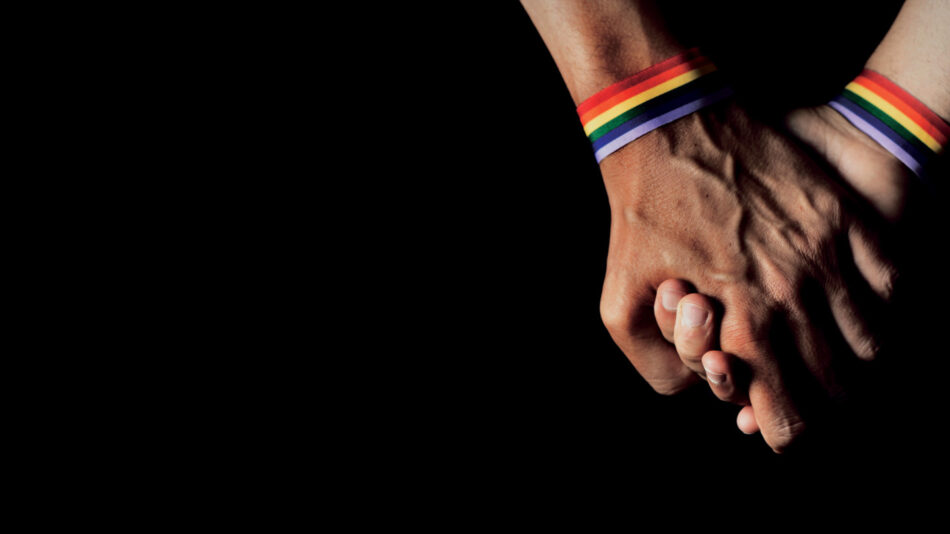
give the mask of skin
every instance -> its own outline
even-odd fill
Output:
[[[680,356],[654,316],[659,286],[667,279],[689,280],[691,287],[713,312],[701,326],[716,329],[696,345],[718,338],[727,377],[740,375],[729,366],[731,359],[741,361],[747,380],[722,393],[727,400],[747,401],[752,411],[740,416],[740,427],[752,428],[746,419],[751,415],[767,444],[778,453],[786,449],[805,430],[809,406],[841,394],[832,347],[846,343],[860,358],[873,359],[878,348],[858,303],[889,297],[896,270],[876,241],[881,221],[854,195],[807,154],[799,142],[781,130],[758,121],[733,102],[707,108],[651,132],[607,157],[601,164],[612,215],[611,238],[600,312],[611,336],[650,385],[661,394],[672,394],[702,380],[704,354]],[[523,0],[524,5],[551,52],[577,104],[604,87],[685,49],[670,38],[650,1],[604,0],[597,2]],[[836,331],[820,331],[811,317],[834,317]],[[709,364],[721,363],[714,354]]]
[[[658,285],[654,311],[655,320],[665,339],[674,345],[682,363],[707,381],[714,394],[722,400],[746,406],[737,416],[737,424],[744,433],[753,433],[759,430],[754,410],[750,403],[747,380],[748,372],[743,361],[729,353],[719,350],[718,330],[721,316],[714,298],[694,291],[693,286],[684,280],[670,279]],[[802,110],[792,115],[805,139],[813,141],[819,156],[836,156],[846,161],[865,162],[868,169],[858,169],[866,173],[872,169],[878,179],[871,181],[877,194],[882,190],[882,184],[891,184],[892,191],[882,196],[883,201],[874,207],[884,216],[898,220],[905,204],[895,200],[902,199],[913,178],[900,162],[855,128],[830,107],[827,112],[818,110]],[[836,323],[853,351],[867,358],[873,358],[877,341],[868,319],[855,310],[855,314],[835,315]],[[863,256],[877,254],[872,249],[858,254],[863,240],[855,239],[852,250],[856,262],[861,261],[865,271],[873,270],[873,265],[887,265],[879,260]],[[708,314],[709,319],[698,326],[684,322],[686,306],[696,307]],[[884,277],[871,279],[883,282],[872,289],[877,295],[887,295],[890,289],[882,280],[895,275],[889,274]],[[868,174],[859,174],[863,179]]]
[[[787,119],[786,124],[790,132],[824,159],[858,195],[864,199],[891,227],[892,233],[898,233],[907,205],[919,191],[915,191],[916,179],[897,159],[828,106],[796,110]],[[931,0],[909,0],[904,5],[892,27],[867,63],[867,68],[877,71],[907,90],[945,120],[950,118],[950,37],[945,31],[950,25],[950,4]],[[759,430],[756,414],[749,401],[742,377],[746,373],[742,361],[730,354],[717,349],[715,304],[708,296],[692,292],[689,284],[682,280],[670,279],[660,284],[654,309],[656,322],[666,340],[675,346],[683,364],[706,377],[713,392],[722,400],[745,405],[738,415],[737,424],[742,432],[753,433]],[[848,326],[867,322],[835,317],[853,348],[857,341],[868,335],[868,327],[863,332]],[[684,325],[686,305],[699,307],[710,315],[710,320],[698,326]],[[860,253],[854,259],[868,268],[875,263]],[[884,292],[886,288],[874,287],[875,292]]]
[[[693,344],[718,339],[722,350],[742,360],[750,371],[748,398],[767,444],[779,452],[805,429],[805,406],[841,393],[828,337],[834,335],[850,340],[857,355],[868,360],[876,355],[877,343],[868,330],[858,303],[872,298],[887,299],[894,267],[884,262],[875,242],[863,238],[876,232],[867,227],[855,202],[793,143],[778,131],[753,120],[733,104],[701,111],[632,144],[601,164],[613,216],[608,264],[602,301],[602,315],[611,335],[648,382],[660,393],[675,393],[706,373],[700,360],[704,353],[670,356],[668,342],[642,321],[652,320],[658,286],[673,271],[712,298],[710,302],[677,304],[682,316],[688,304],[714,311],[718,302],[723,309],[717,335],[711,331],[713,313],[701,321],[708,335]],[[862,285],[841,275],[843,271],[859,272],[853,242],[875,259]],[[818,331],[812,318],[831,315],[844,325],[840,333]],[[873,285],[884,289],[880,295],[867,295]]]

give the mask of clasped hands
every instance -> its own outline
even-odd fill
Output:
[[[826,105],[790,113],[784,125],[771,126],[752,117],[736,101],[728,101],[692,114],[652,132],[612,154],[601,163],[612,215],[608,262],[601,303],[602,318],[611,336],[644,378],[657,392],[670,395],[705,380],[719,399],[742,405],[736,423],[744,433],[760,432],[771,449],[781,453],[808,428],[812,409],[846,395],[850,367],[875,358],[879,350],[882,313],[892,295],[898,271],[882,239],[901,217],[910,175],[900,163]]]

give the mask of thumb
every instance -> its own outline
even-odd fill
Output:
[[[839,113],[828,105],[793,110],[785,118],[785,125],[792,135],[805,145],[813,150],[856,192],[868,202],[881,216],[893,223],[902,217],[906,200],[906,193],[912,178],[910,171],[895,157],[858,129]]]

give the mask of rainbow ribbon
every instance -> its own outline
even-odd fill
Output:
[[[872,70],[864,69],[860,75],[847,85],[841,94],[828,103],[860,130],[890,152],[920,177],[926,177],[928,168],[947,145],[950,138],[950,125],[915,98],[882,75]]]
[[[726,98],[733,94],[731,88],[725,85],[714,65],[694,48],[683,53],[652,66],[602,90],[580,104],[577,110],[585,131],[594,147],[595,157],[598,163],[610,154],[627,144],[659,127]]]

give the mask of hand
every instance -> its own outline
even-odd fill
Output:
[[[817,156],[828,163],[855,192],[869,203],[876,212],[891,223],[898,223],[902,218],[907,200],[915,179],[903,164],[857,129],[829,106],[796,110],[788,116],[787,125],[793,135],[816,151]],[[694,361],[701,361],[705,376],[714,394],[722,400],[744,405],[737,418],[737,423],[742,432],[753,433],[759,429],[753,409],[749,404],[746,381],[747,372],[742,363],[733,356],[718,350],[716,305],[708,296],[693,292],[690,284],[681,280],[671,279],[665,281],[658,287],[654,310],[657,325],[665,338],[674,345],[685,366]],[[708,315],[708,320],[698,324],[686,319],[704,313]]]
[[[845,183],[875,211],[892,225],[898,223],[904,218],[906,206],[918,180],[898,159],[854,126],[838,112],[825,104],[811,108],[801,108],[790,113],[786,118],[785,123],[792,136],[815,151],[817,156],[831,167]]]
[[[804,409],[814,397],[835,397],[841,389],[832,357],[832,345],[844,339],[859,358],[873,359],[878,347],[862,302],[888,298],[895,270],[874,239],[876,221],[847,190],[807,156],[793,140],[751,118],[735,103],[702,110],[647,135],[607,158],[601,165],[612,211],[611,241],[601,309],[603,319],[615,341],[654,389],[667,394],[681,390],[705,376],[701,358],[681,358],[664,337],[651,313],[661,281],[676,277],[688,280],[723,309],[719,338],[722,350],[740,359],[749,369],[748,399],[766,442],[776,451],[783,450],[805,429]],[[833,317],[834,331],[818,328],[824,316]]]

